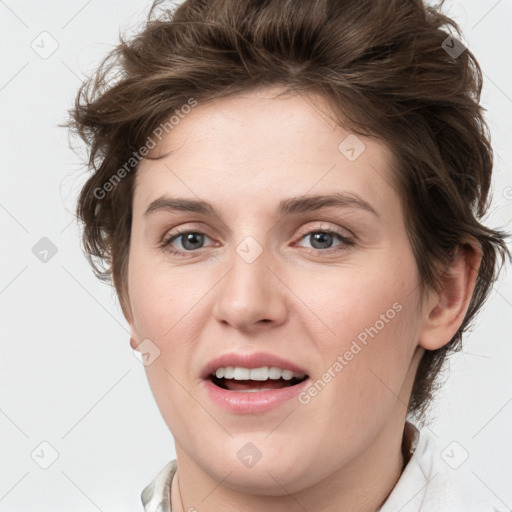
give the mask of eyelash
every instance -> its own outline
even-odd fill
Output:
[[[331,229],[324,229],[319,228],[311,230],[298,230],[301,236],[299,240],[303,239],[309,235],[316,233],[320,233],[333,235],[339,239],[342,243],[340,249],[324,249],[313,249],[303,248],[309,253],[315,255],[338,253],[347,249],[355,245],[354,240],[335,230]],[[185,251],[177,249],[171,249],[170,244],[181,236],[187,234],[198,234],[208,236],[203,232],[199,230],[192,230],[189,228],[178,228],[162,241],[161,248],[174,255],[183,256],[189,255],[198,252],[198,250],[193,250]]]

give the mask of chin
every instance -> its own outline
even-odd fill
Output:
[[[294,487],[307,485],[305,481],[307,477],[311,477],[312,465],[308,461],[308,455],[297,445],[289,442],[285,444],[277,438],[271,442],[267,432],[259,435],[236,436],[227,443],[219,444],[215,446],[209,445],[207,451],[201,451],[196,459],[196,463],[213,479],[225,486],[234,490],[259,495],[279,496],[287,494]],[[285,445],[287,450],[282,451]]]

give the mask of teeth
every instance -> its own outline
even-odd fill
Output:
[[[249,375],[248,379],[259,381],[263,381],[267,380],[267,376],[268,372],[266,368],[262,367],[260,368],[255,368],[248,371]]]
[[[281,369],[276,367],[272,367],[268,369],[268,377],[272,379],[278,379],[281,377],[282,373]]]
[[[239,367],[235,367],[233,373],[233,379],[238,380],[245,380],[250,379],[250,370],[248,370],[244,368]]]
[[[250,369],[242,367],[221,367],[216,370],[215,375],[217,378],[221,378],[239,380],[248,380],[265,381],[269,379],[276,380],[282,378],[285,380],[290,380],[294,377],[300,379],[306,376],[302,373],[295,373],[289,370],[283,369],[276,367],[262,367]]]
[[[260,392],[264,391],[271,390],[271,388],[262,388],[260,389],[252,389],[242,390],[238,390],[238,392]]]

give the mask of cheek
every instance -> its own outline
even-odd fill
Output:
[[[334,344],[338,341],[344,343],[358,337],[362,343],[372,335],[384,338],[391,335],[404,318],[408,318],[415,313],[409,306],[417,299],[417,275],[414,263],[411,258],[394,259],[392,253],[367,264],[356,263],[307,276],[303,273],[295,274],[289,284],[304,305],[300,308],[304,313],[301,318],[306,319],[310,327],[315,323],[319,325],[315,332],[321,333],[327,345]]]
[[[317,350],[321,353],[325,372],[336,375],[333,379],[324,373],[322,378],[336,383],[331,388],[329,400],[357,410],[364,403],[380,407],[395,400],[403,385],[416,346],[419,321],[419,313],[415,306],[418,300],[417,273],[413,255],[405,253],[402,257],[390,254],[376,265],[357,268],[339,268],[308,281],[297,279],[292,288],[302,297],[307,297],[306,307],[315,314],[307,313],[310,330],[316,333]]]
[[[145,366],[146,376],[156,403],[162,415],[169,427],[175,435],[186,436],[188,432],[179,430],[183,427],[183,411],[190,409],[189,383],[186,382],[187,364],[193,354],[195,333],[201,331],[193,305],[198,299],[189,279],[185,279],[185,274],[178,271],[156,267],[148,258],[145,259],[135,253],[132,258],[129,274],[130,302],[133,314],[133,326],[138,342],[149,339],[156,346],[158,355],[151,364]]]
[[[133,330],[138,343],[148,339],[154,344],[158,355],[150,365],[145,366],[146,374],[153,393],[159,406],[174,409],[176,403],[185,405],[190,398],[183,390],[184,379],[187,374],[188,364],[196,348],[195,338],[202,332],[205,319],[201,314],[200,299],[207,293],[201,283],[205,281],[191,279],[190,267],[174,268],[155,262],[140,251],[134,250],[130,257],[128,276],[130,304],[133,315]]]
[[[133,316],[133,326],[138,337],[142,339],[149,338],[153,340],[158,344],[171,333],[174,325],[185,316],[190,307],[190,301],[195,295],[190,279],[186,280],[184,274],[176,269],[163,268],[160,263],[155,263],[155,258],[146,254],[135,246],[130,256],[128,275],[130,305]]]

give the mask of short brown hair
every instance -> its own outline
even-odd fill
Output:
[[[468,49],[462,50],[453,34],[462,35],[458,25],[440,12],[443,4],[427,6],[420,0],[187,0],[173,13],[157,0],[151,7],[145,26],[132,38],[121,37],[120,44],[106,56],[93,76],[81,86],[67,126],[85,141],[89,150],[88,165],[93,172],[79,195],[77,214],[84,227],[82,244],[98,277],[113,280],[123,311],[128,314],[127,264],[129,251],[135,162],[128,170],[126,164],[161,123],[190,100],[205,102],[261,87],[280,85],[292,92],[317,93],[327,100],[338,123],[356,134],[379,137],[387,143],[396,159],[393,176],[402,200],[407,230],[418,266],[422,290],[439,287],[439,264],[448,265],[455,249],[467,236],[479,241],[483,255],[473,296],[463,323],[451,341],[439,350],[426,351],[418,369],[408,411],[421,418],[432,396],[446,353],[460,349],[462,336],[489,294],[507,253],[505,232],[488,228],[479,222],[489,207],[493,154],[480,100],[482,75],[478,62]],[[458,47],[458,56],[448,51]]]

